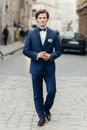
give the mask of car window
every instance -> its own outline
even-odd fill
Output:
[[[75,33],[75,36],[78,38],[85,38],[83,34],[81,33]]]
[[[73,32],[65,32],[63,36],[67,38],[74,38],[75,36]]]

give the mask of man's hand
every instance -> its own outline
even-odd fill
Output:
[[[50,58],[51,57],[50,54],[48,54],[47,52],[43,54],[42,57],[43,60],[48,61]]]
[[[37,58],[42,58],[42,56],[47,52],[44,51],[39,53],[38,52]]]
[[[51,55],[50,57],[50,53],[49,55],[48,53],[44,51],[45,52],[42,52],[38,53],[37,58],[41,58],[46,61],[50,59]]]

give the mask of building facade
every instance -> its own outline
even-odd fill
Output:
[[[9,34],[9,38],[8,42],[13,42],[15,39],[15,32],[18,28],[23,27],[26,31],[28,28],[29,18],[30,10],[29,12],[30,8],[30,4],[32,4],[29,2],[33,0],[0,0],[0,41],[2,37],[2,31],[6,24],[7,26],[8,24]]]
[[[46,0],[41,1],[43,0],[32,0],[32,5],[31,18],[29,22],[31,27],[32,29],[32,27],[36,27],[37,24],[34,16],[36,11],[37,10],[42,8],[46,8],[50,14],[50,18],[48,23],[48,27],[49,26],[54,29],[59,31],[60,32],[62,31],[63,32],[67,30],[71,30],[76,31],[78,30],[78,16],[76,10],[76,0],[72,1],[73,0],[55,0],[57,1],[49,0],[44,1]]]
[[[47,9],[50,14],[50,17],[48,22],[48,26],[49,26],[54,29],[56,30],[60,30],[60,20],[59,9],[58,0],[55,1],[51,0],[45,0],[47,1],[43,0],[32,0],[33,3],[32,3],[31,18],[29,22],[32,29],[33,28],[37,26],[37,23],[35,19],[35,12],[39,9]]]
[[[80,32],[84,33],[87,38],[87,0],[77,0],[77,12],[79,16],[79,32]]]
[[[76,30],[78,25],[77,17],[76,12],[76,0],[72,1],[73,0],[55,0],[57,1],[49,0],[0,0],[0,35],[2,31],[2,30],[6,24],[10,27],[9,28],[10,33],[9,39],[11,42],[14,41],[15,37],[15,32],[21,27],[23,27],[25,31],[29,29],[31,29],[37,26],[37,23],[35,17],[35,13],[38,9],[42,9],[46,8],[50,14],[50,17],[48,22],[48,26],[54,29],[60,31],[58,32],[69,30],[71,29]]]
[[[1,34],[0,34],[2,38],[2,31],[6,24],[7,26],[8,24],[9,33],[9,37],[8,42],[12,42],[14,38],[13,25],[12,11],[11,7],[12,5],[11,4],[11,0],[3,0],[5,1],[1,0],[0,1],[1,8],[0,6],[1,13],[1,17],[0,22],[1,20],[0,25],[1,28],[0,29]]]
[[[76,6],[77,8],[76,4],[76,0],[59,0],[60,13],[61,25],[61,31],[71,30],[76,31],[78,31],[78,16],[76,10]]]
[[[1,24],[2,20],[1,22],[2,16],[2,8],[1,4],[2,6],[2,1],[0,0],[0,41],[1,39],[2,28]]]

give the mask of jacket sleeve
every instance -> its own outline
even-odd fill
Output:
[[[28,57],[32,59],[33,60],[37,60],[37,52],[32,51],[32,46],[31,35],[31,31],[29,31],[28,34],[27,39],[26,37],[25,44],[23,50],[23,54]]]
[[[56,59],[57,58],[62,54],[62,50],[60,44],[60,40],[57,34],[58,33],[56,33],[54,41],[54,51],[50,54],[51,56],[51,60],[50,58],[51,61]]]

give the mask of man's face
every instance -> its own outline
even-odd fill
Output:
[[[45,13],[40,13],[37,18],[37,22],[39,26],[44,27],[45,27],[48,21],[47,16],[47,14]]]

